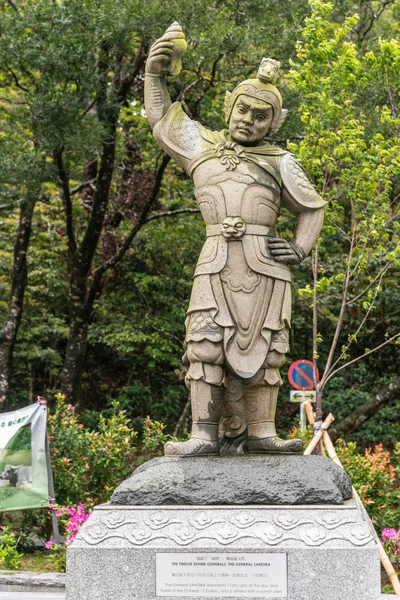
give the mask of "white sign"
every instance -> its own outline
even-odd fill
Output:
[[[213,553],[192,552],[188,553],[156,553],[156,597],[177,597],[260,598],[287,598],[287,555],[283,553]]]
[[[290,393],[290,401],[293,402],[297,402],[301,403],[307,401],[314,402],[312,403],[316,402],[316,392],[314,391],[307,391],[291,390]]]
[[[46,406],[37,403],[15,411],[0,414],[0,511],[21,510],[29,508],[47,507],[49,502],[48,479],[45,450],[47,417]]]

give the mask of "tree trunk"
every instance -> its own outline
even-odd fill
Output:
[[[103,226],[104,218],[108,204],[111,184],[114,168],[116,137],[117,119],[114,115],[109,118],[108,125],[109,134],[103,143],[96,188],[93,198],[90,217],[82,240],[78,247],[76,242],[72,227],[72,208],[67,174],[62,163],[62,151],[55,152],[56,162],[58,167],[60,188],[64,203],[69,241],[69,298],[70,326],[61,379],[61,390],[71,404],[78,405],[80,397],[80,383],[86,355],[87,343],[87,334],[93,307],[94,298],[88,298],[90,286],[89,281],[93,261],[99,242]]]
[[[80,392],[81,377],[83,371],[87,347],[87,341],[88,323],[87,319],[82,318],[77,315],[71,323],[67,344],[62,373],[61,378],[61,388],[63,392],[67,397],[69,401],[75,405],[79,402]]]
[[[67,397],[69,402],[75,406],[79,403],[80,395],[80,382],[86,356],[88,327],[92,313],[94,298],[88,298],[90,286],[89,280],[94,256],[98,246],[108,203],[112,177],[114,169],[117,121],[115,119],[110,128],[112,132],[104,143],[99,172],[89,221],[81,243],[77,248],[75,240],[70,233],[69,252],[69,297],[70,327],[61,379],[61,390]]]
[[[29,191],[21,202],[17,235],[14,247],[13,270],[12,276],[11,291],[7,316],[3,327],[0,332],[0,402],[4,402],[7,398],[9,387],[13,352],[19,327],[21,322],[24,296],[27,283],[27,253],[30,240],[32,225],[32,218],[37,198],[37,194]]]
[[[147,216],[159,192],[164,173],[170,159],[166,154],[162,160],[155,174],[154,186],[132,227],[131,231],[115,256],[98,267],[93,274],[92,280],[89,286],[89,281],[94,253],[97,247],[100,236],[89,236],[87,231],[84,239],[79,249],[70,252],[70,293],[70,329],[61,380],[61,389],[71,403],[75,406],[79,405],[80,395],[80,383],[85,361],[87,346],[87,335],[94,304],[97,298],[101,295],[104,275],[107,270],[120,262],[124,257],[134,238],[146,221]],[[90,244],[82,253],[82,247],[85,240],[89,240]],[[104,197],[108,199],[108,195],[111,178],[106,183],[108,191]],[[108,168],[113,170],[113,162],[108,162]],[[101,189],[98,182],[97,190]],[[97,230],[101,233],[101,227]]]
[[[368,401],[354,410],[350,415],[338,423],[337,423],[335,427],[330,428],[329,433],[333,440],[352,432],[361,426],[366,421],[372,417],[382,408],[400,397],[400,378],[389,384],[379,393],[370,397]]]

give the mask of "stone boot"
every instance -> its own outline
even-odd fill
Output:
[[[300,439],[286,440],[280,439],[277,435],[275,427],[275,416],[279,386],[257,385],[247,387],[245,394],[248,423],[247,453],[285,454],[301,454],[303,451],[303,444]]]
[[[192,380],[190,384],[192,411],[192,433],[190,439],[184,442],[168,442],[164,448],[164,452],[165,456],[212,456],[219,455],[219,451],[218,430],[224,396],[224,387],[210,384],[202,380]]]

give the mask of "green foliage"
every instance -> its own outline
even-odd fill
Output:
[[[389,42],[381,40],[376,50],[363,55],[348,36],[357,22],[357,17],[349,17],[339,27],[327,19],[332,9],[331,4],[313,0],[311,17],[307,18],[297,50],[297,55],[301,62],[294,63],[290,76],[290,85],[299,94],[301,118],[306,139],[291,147],[302,160],[307,171],[330,203],[326,218],[327,226],[320,245],[323,260],[318,288],[324,302],[333,294],[342,289],[343,272],[337,272],[338,265],[329,266],[328,258],[332,253],[332,236],[343,245],[342,269],[350,266],[352,278],[358,277],[361,290],[373,281],[374,275],[385,265],[395,267],[399,265],[400,251],[396,234],[399,230],[399,223],[393,223],[391,211],[394,178],[400,176],[399,137],[400,118],[395,107],[386,105],[399,88],[400,44],[394,40]],[[381,104],[374,107],[376,115],[371,124],[371,115],[362,109],[364,95],[374,89],[387,90]],[[366,289],[361,314],[370,309],[371,303],[382,290],[382,283],[380,279],[376,285]],[[354,283],[350,296],[357,296],[358,289]],[[348,340],[347,347],[357,339],[354,334]],[[308,292],[307,286],[301,293],[305,296]]]
[[[396,101],[400,88],[400,44],[395,39],[380,39],[369,46],[367,52],[353,40],[359,24],[357,15],[348,16],[338,23],[332,19],[334,4],[317,0],[310,0],[311,15],[305,19],[300,41],[297,45],[297,57],[289,74],[289,85],[299,100],[299,111],[304,139],[288,146],[303,162],[306,171],[329,204],[326,211],[325,224],[319,243],[318,276],[315,299],[310,264],[305,263],[297,282],[299,293],[298,307],[310,310],[316,301],[318,314],[317,353],[324,397],[324,406],[340,418],[346,416],[358,405],[366,401],[380,379],[383,387],[382,374],[386,371],[386,382],[397,375],[394,365],[399,351],[395,342],[399,335],[398,310],[389,298],[394,292],[394,276],[400,265],[398,202],[398,185],[400,174],[400,112]],[[370,353],[391,340],[394,346],[378,355]],[[395,434],[387,426],[384,435],[388,443],[393,441]],[[352,362],[366,355],[368,368]],[[348,375],[340,369],[349,362],[354,366]],[[345,378],[336,384],[331,378],[338,373]],[[343,391],[342,395],[332,393],[340,387]]]
[[[349,475],[378,533],[382,528],[397,525],[400,507],[399,498],[395,493],[396,476],[394,467],[391,463],[389,451],[383,449],[382,444],[376,445],[373,450],[369,448],[362,453],[358,451],[356,443],[352,442],[345,443],[342,439],[336,442],[336,452],[346,471]]]
[[[148,417],[144,419],[142,435],[138,441],[137,433],[131,426],[125,410],[121,410],[118,401],[112,401],[112,407],[107,416],[99,415],[96,424],[93,420],[90,427],[81,423],[72,406],[67,403],[63,395],[57,393],[55,406],[49,417],[49,437],[56,498],[58,506],[64,505],[59,509],[60,515],[87,517],[84,513],[84,506],[90,509],[97,504],[108,501],[116,486],[130,475],[136,466],[149,459],[162,454],[164,444],[169,440],[176,439],[165,433],[165,425],[159,421],[154,421]],[[77,513],[71,506],[78,506]],[[75,530],[69,528],[70,533]]]
[[[311,441],[313,437],[313,431],[311,427],[309,426],[306,427],[305,431],[302,431],[300,427],[296,425],[289,430],[288,434],[288,438],[290,439],[294,439],[298,438],[302,440],[305,449],[308,446]]]
[[[20,566],[20,562],[23,555],[18,550],[18,539],[15,533],[11,531],[8,526],[1,527],[0,538],[0,568],[8,570],[18,570]]]
[[[165,425],[158,421],[153,421],[147,416],[143,424],[142,447],[142,452],[139,458],[139,462],[143,462],[155,456],[163,456],[163,448],[166,442],[174,439],[172,436],[165,434]]]
[[[49,553],[47,559],[48,564],[55,568],[56,572],[65,573],[66,571],[66,559],[67,547],[63,544],[53,544],[49,549]]]
[[[49,416],[49,435],[56,496],[58,503],[76,505],[83,503],[89,507],[107,501],[118,483],[129,475],[132,470],[131,461],[135,451],[136,432],[131,429],[124,411],[118,409],[118,402],[113,405],[114,413],[108,418],[100,417],[97,431],[89,431],[80,423],[71,406],[66,403],[62,395],[58,394],[54,413]]]

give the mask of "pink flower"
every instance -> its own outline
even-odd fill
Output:
[[[45,543],[45,548],[47,549],[51,549],[53,547],[54,543],[52,540],[50,540]]]
[[[85,506],[80,502],[76,508],[76,509],[70,506],[63,506],[58,510],[59,516],[67,516],[69,517],[65,527],[66,532],[69,534],[66,538],[64,542],[65,545],[69,545],[75,538],[81,526],[86,522],[92,512],[85,513]]]
[[[389,541],[397,541],[399,538],[399,531],[398,531],[393,528],[384,528],[382,532],[382,539],[384,542]]]
[[[71,544],[75,538],[77,534],[75,533],[71,535],[65,539],[64,544],[67,545]]]

